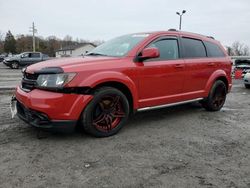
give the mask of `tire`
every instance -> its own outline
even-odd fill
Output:
[[[129,103],[126,97],[120,90],[110,87],[101,87],[95,91],[93,100],[89,103],[83,112],[81,119],[84,131],[96,137],[106,137],[111,136],[115,134],[123,127],[127,120],[129,116]]]
[[[19,63],[15,61],[11,63],[11,68],[14,69],[18,69],[19,67]]]
[[[245,84],[245,88],[250,89],[250,84]]]
[[[203,101],[202,102],[202,106],[208,111],[219,111],[223,106],[225,102],[226,98],[227,91],[226,86],[224,82],[220,80],[217,80],[213,85],[207,98]]]

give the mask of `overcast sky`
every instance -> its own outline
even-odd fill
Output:
[[[137,32],[166,30],[170,28],[178,28],[179,18],[176,14],[176,11],[188,10],[183,17],[183,21],[182,30],[213,36],[225,45],[230,45],[235,41],[239,41],[250,46],[250,0],[174,0],[85,0],[0,0],[0,32],[6,32],[10,29],[13,34],[29,34],[29,28],[34,20],[39,36],[45,37],[53,35],[62,38],[66,35],[70,35],[74,38],[79,38],[93,40],[106,40],[124,34]]]

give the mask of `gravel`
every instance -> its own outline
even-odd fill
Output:
[[[56,134],[40,132],[26,124],[17,118],[11,119],[9,104],[11,93],[1,92],[0,97],[0,183],[0,187],[109,187],[205,187],[250,187],[250,90],[245,89],[240,81],[235,81],[232,91],[228,96],[225,106],[220,112],[207,112],[197,103],[157,110],[138,113],[130,119],[127,125],[116,136],[105,138],[94,138],[79,132],[71,134]]]

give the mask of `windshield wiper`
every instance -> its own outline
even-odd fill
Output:
[[[107,55],[99,53],[92,52],[87,54],[85,55],[87,56],[107,56]]]

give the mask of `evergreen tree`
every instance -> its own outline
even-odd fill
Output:
[[[6,34],[4,45],[4,51],[8,53],[16,53],[16,41],[14,37],[10,31],[9,30]]]

